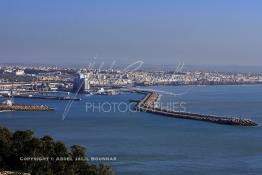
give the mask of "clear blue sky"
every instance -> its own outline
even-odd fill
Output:
[[[42,0],[0,0],[0,62],[55,63],[87,63],[93,56],[97,56],[100,60],[107,62],[114,60],[124,63],[141,60],[148,64],[175,64],[179,61],[183,61],[187,64],[214,65],[262,65],[262,1],[258,0],[162,0],[155,1],[151,0]]]

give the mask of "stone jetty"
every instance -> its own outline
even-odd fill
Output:
[[[173,111],[165,109],[159,108],[156,104],[159,99],[159,94],[154,92],[148,92],[142,100],[137,103],[136,108],[141,111],[148,112],[165,116],[169,117],[187,119],[196,120],[221,124],[230,125],[249,126],[255,126],[258,124],[253,121],[249,119],[238,118],[228,117],[223,117],[211,115],[198,114],[194,113],[182,112]]]
[[[19,104],[15,104],[13,105],[0,105],[0,111],[54,111],[54,109],[49,107],[45,105],[33,105]]]
[[[55,100],[67,100],[80,101],[81,99],[82,98],[77,98],[66,96],[45,96],[29,95],[31,94],[27,95],[24,94],[20,95],[12,95],[12,97],[17,98],[25,98],[36,99],[40,99]],[[2,94],[3,97],[9,98],[10,96],[7,94]]]

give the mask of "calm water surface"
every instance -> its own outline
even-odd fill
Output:
[[[89,156],[116,156],[118,161],[112,162],[105,162],[112,165],[116,175],[136,175],[140,174],[149,175],[157,175],[161,174],[170,175],[176,174],[181,175],[193,174],[200,175],[220,174],[235,175],[259,175],[262,171],[262,96],[262,86],[182,86],[178,87],[170,86],[159,86],[157,87],[149,87],[158,90],[172,92],[180,95],[174,96],[162,94],[161,102],[165,103],[172,102],[183,102],[183,105],[187,111],[192,112],[230,116],[241,116],[251,118],[260,124],[256,127],[242,127],[228,126],[189,120],[177,119],[163,117],[152,114],[135,112],[111,112],[105,113],[97,111],[95,112],[86,112],[86,102],[98,104],[104,102],[113,102],[117,103],[124,102],[128,103],[130,99],[141,99],[143,96],[139,94],[123,94],[115,96],[94,96],[88,97],[82,96],[83,100],[74,102],[65,120],[62,120],[62,114],[68,101],[42,100],[16,99],[16,103],[30,103],[45,104],[56,108],[55,112],[16,112],[0,113],[0,124],[13,130],[22,129],[31,129],[35,132],[37,136],[50,135],[59,140],[63,141],[69,146],[73,144],[79,144],[86,147]]]

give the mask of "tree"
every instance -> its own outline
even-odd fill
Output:
[[[0,165],[2,165],[2,168],[7,168],[9,163],[7,162],[9,161],[8,158],[9,158],[11,153],[10,149],[12,138],[12,134],[8,129],[0,127]]]
[[[35,137],[34,138],[34,134],[31,130],[21,131],[17,131],[14,133],[10,132],[8,129],[0,127],[0,170],[5,170],[30,173],[32,175],[111,175],[112,171],[110,167],[105,165],[101,165],[98,167],[95,165],[89,165],[87,161],[84,159],[86,154],[85,148],[78,145],[73,145],[69,151],[63,142],[55,142],[51,136],[45,136],[40,139]],[[43,157],[54,158],[54,160],[40,161],[21,161],[19,157]]]
[[[111,167],[110,167],[106,165],[100,164],[99,167],[99,173],[97,174],[102,175],[112,175],[112,171]]]

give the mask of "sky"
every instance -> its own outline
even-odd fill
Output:
[[[142,60],[145,64],[170,65],[180,62],[190,65],[251,65],[262,66],[262,1],[258,0],[0,0],[0,63],[24,63],[87,64],[94,59],[98,62],[110,63],[114,61],[118,63],[129,63]]]

